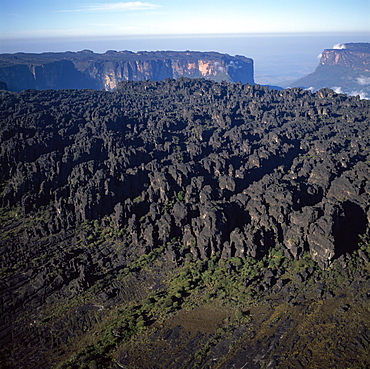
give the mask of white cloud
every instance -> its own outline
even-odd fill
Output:
[[[139,2],[122,2],[114,3],[98,4],[94,4],[88,5],[82,8],[75,9],[69,10],[63,10],[59,12],[80,12],[84,11],[103,12],[121,12],[128,11],[147,10],[151,10],[156,9],[161,7],[161,5],[153,4],[145,2]]]
[[[336,93],[339,94],[343,93],[342,87],[338,86],[334,86],[333,88],[332,86],[332,90]]]
[[[333,49],[346,49],[346,45],[344,44],[342,44],[338,43],[339,44],[335,44],[333,47]]]
[[[361,85],[370,85],[370,77],[362,76],[361,76],[357,78],[357,82]]]
[[[348,95],[355,96],[359,96],[361,100],[362,99],[368,99],[366,100],[370,99],[369,95],[366,92],[362,91],[353,91]]]
[[[153,4],[141,2],[120,2],[118,3],[111,3],[95,5],[91,5],[87,7],[88,10],[95,11],[121,11],[142,10],[148,10],[155,9],[160,7],[160,5]]]

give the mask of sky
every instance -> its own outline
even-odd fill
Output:
[[[184,1],[162,0],[135,1],[131,2],[108,0],[0,0],[0,40],[8,40],[65,37],[99,37],[141,35],[177,35],[267,33],[345,32],[353,32],[370,33],[370,0],[221,0],[188,0]]]
[[[370,42],[370,0],[158,0],[136,1],[94,0],[0,0],[0,53],[32,52],[36,53],[49,52],[77,51],[87,49],[100,53],[111,49],[136,51],[175,50],[214,51],[233,55],[243,55],[254,59],[255,82],[275,85],[282,81],[296,79],[313,72],[318,63],[317,57],[324,49],[329,48],[338,43],[353,42]]]

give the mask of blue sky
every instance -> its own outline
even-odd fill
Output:
[[[0,39],[15,39],[53,37],[81,37],[143,35],[203,34],[278,33],[319,32],[370,32],[370,0],[364,0],[251,0],[187,0],[183,1],[161,0],[135,1],[131,2],[108,0],[0,0]]]

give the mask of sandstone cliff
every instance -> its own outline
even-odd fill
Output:
[[[335,66],[341,66],[364,72],[370,72],[370,44],[366,43],[351,43],[349,44],[338,45],[336,49],[327,49],[323,51],[320,61],[320,65]]]
[[[294,86],[306,88],[313,90],[318,90],[325,87],[331,88],[340,93],[345,93],[351,95],[359,95],[363,98],[370,98],[370,43],[348,43],[350,44],[337,45],[332,49],[327,49],[322,52],[319,64],[314,73],[309,75],[289,84],[290,86]]]
[[[108,51],[104,54],[96,54],[87,50],[75,53],[70,52],[60,53],[26,54],[22,53],[14,54],[0,54],[0,81],[6,82],[10,91],[20,91],[26,89],[49,89],[82,88],[112,90],[116,88],[118,83],[122,81],[139,81],[148,79],[157,81],[169,78],[177,78],[183,76],[193,78],[204,78],[219,81],[237,82],[253,84],[253,60],[242,56],[233,56],[211,52],[174,52],[170,51],[160,52],[141,52],[135,53],[128,51]]]

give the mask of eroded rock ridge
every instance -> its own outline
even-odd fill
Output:
[[[160,319],[151,309],[164,312],[177,310],[192,293],[203,295],[199,285],[210,288],[208,299],[220,293],[238,293],[252,305],[260,292],[283,290],[288,302],[298,298],[300,284],[314,274],[314,264],[304,264],[309,256],[325,271],[337,258],[343,267],[342,274],[362,238],[369,235],[370,201],[370,102],[324,89],[314,94],[300,89],[277,91],[265,87],[182,78],[161,81],[122,82],[116,92],[82,90],[2,92],[0,101],[1,227],[1,332],[2,354],[9,365],[28,368],[52,367],[68,353],[79,351],[84,343],[89,350],[80,359],[109,360],[104,355],[140,329]],[[246,360],[262,343],[243,324],[228,337],[222,352],[230,360]],[[339,279],[362,303],[367,297],[361,286],[366,286],[368,256],[362,252],[357,270],[349,268],[354,285],[348,279]],[[246,334],[257,342],[252,351],[247,346],[236,356],[228,355],[228,348]],[[318,299],[327,296],[320,270],[308,286]],[[182,265],[190,265],[174,289],[164,286],[171,272]],[[268,354],[294,322],[285,317],[269,344]],[[154,334],[152,339],[171,340],[182,346],[181,332],[175,329]],[[189,342],[181,353],[188,360],[190,347],[204,347],[201,335],[184,335]],[[298,274],[285,269],[283,260],[303,261]],[[139,306],[128,310],[118,306],[145,298],[151,292],[155,294]],[[181,368],[180,354],[174,349],[169,366]],[[228,276],[238,279],[226,286],[212,285],[227,280]],[[90,345],[100,334],[103,338],[96,345],[93,355]],[[307,305],[308,319],[318,305]],[[275,323],[269,314],[264,323],[270,327]],[[107,330],[99,334],[102,321],[109,325]],[[121,366],[131,361],[122,353]],[[162,351],[152,349],[158,361]],[[293,339],[285,344],[296,350]],[[361,333],[353,326],[354,337]],[[249,260],[242,271],[242,260]],[[281,360],[284,349],[274,360]],[[250,356],[250,366],[257,356]],[[360,340],[368,340],[364,332]]]
[[[240,84],[232,85],[183,79],[178,81],[125,83],[115,93],[66,91],[28,92],[3,95],[3,117],[1,162],[4,187],[1,199],[2,207],[21,206],[23,215],[36,211],[39,207],[48,206],[54,216],[35,233],[48,233],[72,227],[78,222],[110,217],[117,227],[127,227],[129,242],[145,249],[165,242],[179,236],[196,257],[206,258],[218,251],[227,256],[261,256],[273,245],[280,243],[296,258],[306,250],[325,267],[340,252],[344,225],[353,237],[366,230],[368,214],[368,102],[335,94],[329,90],[322,90],[315,95],[298,89],[279,92]],[[350,219],[357,219],[351,232]]]

